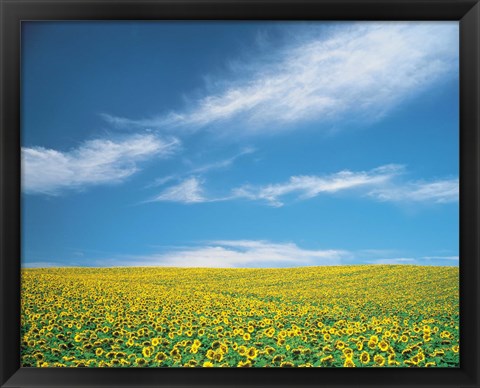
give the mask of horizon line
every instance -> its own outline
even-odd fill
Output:
[[[30,269],[28,270],[51,269],[121,269],[125,268],[160,269],[229,269],[233,270],[238,269],[264,270],[279,269],[285,269],[315,268],[338,267],[352,267],[383,266],[399,266],[422,267],[432,267],[459,268],[459,264],[453,265],[436,265],[414,264],[410,263],[406,264],[400,263],[360,263],[358,264],[343,264],[321,265],[311,265],[288,267],[217,267],[197,266],[199,267],[191,266],[163,266],[159,265],[143,266],[128,265],[122,266],[51,266],[39,267],[21,266],[21,270]]]

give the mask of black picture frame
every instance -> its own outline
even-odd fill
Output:
[[[0,0],[1,34],[0,167],[0,273],[1,278],[0,333],[0,387],[90,387],[137,386],[188,387],[199,386],[258,387],[262,386],[371,387],[480,387],[480,324],[479,317],[480,247],[479,243],[480,163],[480,3],[472,0],[187,0],[122,0],[116,1],[96,0]],[[460,20],[460,308],[460,368],[354,368],[300,368],[290,369],[264,368],[258,369],[226,368],[158,368],[20,368],[20,242],[21,238],[20,175],[20,27],[22,20],[117,20],[123,20],[420,20]]]

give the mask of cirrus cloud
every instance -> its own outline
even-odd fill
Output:
[[[422,92],[436,82],[441,82],[446,74],[455,74],[458,68],[458,24],[449,22],[422,23],[410,22],[364,22],[360,24],[337,26],[331,34],[324,31],[313,38],[300,39],[286,48],[269,52],[269,60],[246,63],[244,67],[250,69],[246,77],[241,70],[232,74],[230,81],[217,79],[215,90],[192,102],[182,110],[168,112],[152,118],[132,119],[103,113],[103,118],[113,125],[121,127],[148,127],[160,129],[181,127],[191,130],[226,122],[231,124],[214,127],[221,132],[230,131],[234,127],[242,127],[242,133],[271,133],[299,127],[295,124],[315,119],[318,124],[346,119],[377,120],[390,110]],[[237,69],[243,67],[237,64]]]
[[[437,203],[437,204],[457,202],[459,195],[459,185],[458,178],[428,181],[402,181],[397,178],[405,173],[404,165],[389,164],[366,171],[356,171],[344,170],[336,173],[324,175],[302,175],[292,176],[285,182],[261,185],[244,185],[234,188],[224,196],[215,196],[207,195],[204,186],[205,181],[196,177],[190,177],[173,186],[166,188],[158,195],[148,202],[174,202],[187,204],[226,201],[239,199],[262,202],[273,207],[282,207],[287,200],[301,201],[311,199],[321,195],[330,195],[342,192],[349,192],[362,197],[371,198],[383,202],[405,203],[410,202]]]
[[[180,141],[175,138],[163,139],[151,134],[131,136],[122,140],[96,139],[83,142],[79,147],[66,151],[61,151],[40,147],[22,147],[22,190],[28,194],[36,194],[57,195],[66,190],[80,190],[89,186],[121,182],[138,171],[138,163],[150,157],[168,157],[175,153],[180,147]]]

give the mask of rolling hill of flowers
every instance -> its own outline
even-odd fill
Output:
[[[456,267],[389,265],[361,265],[356,266],[307,267],[276,269],[228,269],[139,267],[127,268],[51,268],[22,270],[21,360],[24,367],[459,367],[459,273]]]

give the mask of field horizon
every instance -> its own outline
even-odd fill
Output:
[[[459,265],[437,265],[415,264],[403,264],[397,263],[393,264],[385,263],[361,263],[359,264],[347,264],[315,265],[290,266],[288,267],[237,267],[191,266],[168,266],[154,265],[148,266],[142,265],[138,266],[134,265],[114,266],[43,266],[36,267],[22,266],[22,270],[41,269],[54,269],[69,268],[86,269],[90,268],[95,269],[108,269],[131,268],[153,268],[176,269],[229,269],[234,270],[239,269],[270,270],[285,270],[303,268],[314,268],[337,267],[365,267],[372,266],[379,267],[383,266],[388,267],[429,267],[452,268],[459,268]]]

